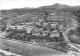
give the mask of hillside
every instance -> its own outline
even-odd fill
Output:
[[[1,13],[0,18],[0,29],[1,31],[6,33],[7,36],[5,36],[6,38],[18,40],[29,42],[35,42],[39,45],[42,45],[44,48],[44,46],[46,47],[58,49],[58,50],[66,52],[69,51],[69,47],[70,48],[74,48],[75,49],[70,49],[71,50],[72,50],[77,51],[79,49],[77,47],[77,50],[76,49],[75,47],[71,47],[75,45],[73,44],[77,44],[80,45],[80,6],[70,6],[62,4],[55,3],[57,4],[47,6],[43,6],[38,8],[24,8],[7,10],[1,10],[0,13]],[[15,48],[16,46],[15,44],[10,44],[12,43],[8,44],[13,46],[14,45]],[[25,48],[21,47],[22,48],[24,49]],[[67,44],[72,44],[70,45]],[[5,43],[6,45],[6,42]],[[58,44],[55,44],[56,43]]]

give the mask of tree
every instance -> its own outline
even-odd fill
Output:
[[[60,31],[59,26],[58,24],[56,27],[57,31],[58,29],[59,35],[59,41],[64,41],[65,39],[62,32]]]

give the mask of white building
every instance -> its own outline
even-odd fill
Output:
[[[57,30],[55,30],[51,32],[50,37],[59,37],[59,34]]]

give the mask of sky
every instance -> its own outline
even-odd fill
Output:
[[[52,5],[56,3],[65,4],[71,6],[80,6],[80,0],[0,0],[0,10],[7,9],[18,8],[22,8],[26,7],[35,8],[48,5]]]

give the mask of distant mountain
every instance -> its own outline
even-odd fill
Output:
[[[2,10],[0,11],[3,18],[7,16],[8,18],[10,17],[12,17],[10,18],[15,17],[28,14],[31,13],[31,14],[40,15],[44,16],[46,17],[44,18],[48,17],[49,12],[50,13],[56,13],[57,14],[62,12],[68,12],[74,14],[78,17],[80,17],[80,6],[70,6],[63,4],[56,3],[56,4],[45,6],[44,6],[37,8],[32,8],[34,9],[30,8],[19,8],[21,9],[17,8],[19,9],[15,8],[17,9],[6,10]],[[46,16],[44,15],[47,15],[48,16]],[[63,14],[64,14],[65,13],[63,13]]]
[[[23,14],[29,12],[29,13],[38,12],[36,13],[46,11],[51,11],[51,12],[55,10],[56,12],[56,10],[59,11],[71,11],[76,10],[74,11],[79,10],[80,10],[80,6],[70,6],[63,4],[56,3],[56,4],[45,6],[44,6],[37,8],[32,8],[34,9],[30,8],[19,8],[21,9],[17,8],[19,9],[15,8],[17,9],[5,10],[1,10],[1,11],[4,15],[6,11],[7,13],[5,14],[10,13],[14,13]]]
[[[39,8],[52,8],[57,9],[68,8],[72,8],[74,6],[70,6],[63,4],[55,3],[57,4],[47,6],[43,6]]]

